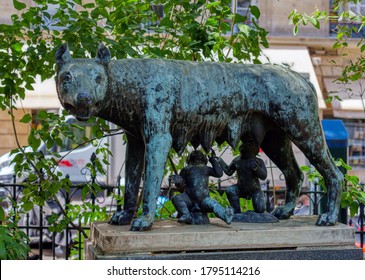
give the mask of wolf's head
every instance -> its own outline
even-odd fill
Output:
[[[56,85],[59,99],[64,108],[78,119],[84,121],[97,114],[105,101],[105,97],[108,86],[108,78],[106,68],[111,58],[110,52],[104,45],[100,44],[98,48],[96,59],[73,59],[71,56],[67,45],[63,43],[57,50],[55,55],[57,70]]]

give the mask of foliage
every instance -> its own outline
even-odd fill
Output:
[[[30,241],[27,235],[17,227],[17,222],[20,216],[15,213],[10,213],[7,216],[4,210],[0,205],[0,260],[13,260],[26,259],[30,250],[27,244]],[[4,198],[0,198],[0,202],[2,202]]]
[[[342,49],[345,56],[344,50],[348,46],[348,38],[351,38],[353,33],[358,33],[364,28],[365,22],[365,15],[356,14],[348,8],[348,3],[352,2],[356,4],[361,0],[338,0],[333,2],[333,11],[337,13],[336,15],[330,15],[325,11],[316,10],[310,15],[293,10],[289,16],[290,22],[294,25],[293,32],[296,36],[300,25],[312,24],[315,28],[319,29],[322,21],[326,22],[331,21],[338,22],[335,29],[336,35],[336,40],[333,45],[333,49]],[[364,78],[365,62],[365,57],[361,55],[355,60],[349,60],[349,64],[344,67],[340,77],[333,81],[344,86],[350,97],[355,95],[361,99],[365,114],[365,103],[364,99],[365,89],[360,80]],[[357,213],[360,203],[365,203],[365,196],[364,187],[360,184],[358,176],[351,176],[345,173],[345,183],[343,187],[343,192],[341,202],[341,207],[349,207],[351,217]],[[322,176],[318,172],[309,167],[303,166],[302,170],[308,174],[309,181],[316,182],[326,190],[325,183]],[[350,170],[353,168],[348,165],[340,158],[335,164],[344,170]],[[359,83],[360,87],[360,91],[355,93],[345,85],[355,82]],[[358,41],[357,46],[362,54],[365,50],[365,45],[363,38]],[[330,102],[334,99],[342,100],[336,95],[336,92],[332,92],[327,101]],[[353,23],[358,24],[353,26]],[[335,64],[337,62],[331,61]]]
[[[359,209],[360,203],[365,204],[365,197],[364,186],[360,184],[358,176],[349,175],[345,173],[344,177],[345,177],[342,196],[341,201],[341,208],[349,207],[350,211],[350,216],[352,217],[357,214]],[[306,166],[302,166],[301,168],[308,176],[308,181],[317,183],[321,187],[322,187],[325,192],[328,192],[323,178],[318,171],[313,168]],[[336,165],[340,168],[346,171],[352,170],[352,167],[346,164],[341,158],[336,161]]]
[[[172,216],[176,211],[176,210],[171,200],[167,200],[158,205],[156,212],[156,218],[161,220],[166,219],[172,218]]]
[[[293,30],[295,36],[298,32],[300,25],[306,25],[310,24],[319,30],[321,27],[321,22],[338,22],[334,30],[336,34],[336,39],[333,45],[333,50],[342,49],[342,55],[345,56],[344,49],[349,46],[348,43],[348,39],[352,37],[353,34],[358,33],[364,28],[365,22],[365,15],[357,14],[350,10],[348,7],[349,2],[357,3],[361,0],[341,0],[343,1],[338,0],[333,2],[333,10],[336,14],[335,15],[329,14],[325,11],[315,10],[312,14],[300,13],[295,9],[291,12],[288,18],[290,23],[294,25]],[[334,81],[339,84],[344,85],[347,92],[350,97],[355,95],[361,99],[363,108],[365,114],[365,89],[360,80],[364,77],[364,71],[365,59],[363,55],[361,55],[354,60],[349,60],[348,65],[343,68],[341,76]],[[355,82],[359,83],[360,87],[360,92],[352,92],[350,88],[346,88],[346,85]],[[336,93],[338,92],[331,92],[326,102],[331,102],[335,99],[342,101],[341,99]],[[365,50],[364,37],[358,41],[357,46],[362,54]],[[337,63],[332,60],[333,65]]]
[[[70,252],[70,259],[75,260],[83,260],[84,258],[84,253],[83,255],[84,249],[84,245],[85,239],[82,235],[78,235],[77,237],[72,240],[75,242],[75,245],[71,247]],[[86,231],[87,235],[89,235],[89,231]],[[81,251],[81,256],[80,254]]]

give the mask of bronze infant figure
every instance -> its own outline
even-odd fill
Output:
[[[224,174],[222,169],[214,157],[208,157],[212,167],[207,166],[207,158],[201,151],[196,150],[191,152],[187,160],[188,165],[182,169],[178,175],[173,176],[173,180],[178,189],[183,189],[183,193],[173,196],[172,202],[179,214],[179,218],[178,222],[189,224],[205,224],[210,222],[206,214],[212,212],[219,218],[230,224],[233,218],[234,213],[233,208],[229,207],[224,208],[215,200],[210,197],[209,184],[209,177],[211,176],[219,178]]]

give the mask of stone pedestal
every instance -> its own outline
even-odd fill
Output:
[[[193,225],[179,224],[175,220],[155,221],[152,230],[145,232],[135,232],[129,231],[129,226],[115,226],[101,222],[92,224],[91,231],[91,240],[85,243],[85,254],[87,259],[253,259],[261,259],[265,260],[274,259],[362,259],[362,251],[355,247],[354,229],[340,223],[331,227],[323,227],[315,226],[316,216],[294,216],[287,220],[282,220],[277,223],[234,223],[227,225],[219,219],[211,219],[211,224],[201,225]]]

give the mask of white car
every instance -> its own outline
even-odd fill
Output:
[[[55,158],[58,162],[57,170],[61,171],[63,176],[68,176],[74,185],[90,181],[90,173],[85,168],[86,165],[90,160],[97,147],[104,146],[107,142],[107,138],[103,138],[98,142],[96,147],[90,143],[77,148],[78,143],[71,141],[68,137],[63,140],[64,147],[54,146],[52,149],[53,152],[57,152],[61,157],[60,159]],[[10,154],[10,152],[0,156],[0,183],[6,184],[13,183],[15,173],[13,160],[15,156]],[[91,131],[91,124],[87,123],[79,122],[72,116],[67,116],[65,122],[70,125],[70,126],[70,130],[74,130],[75,137],[82,142],[84,137],[92,138]],[[97,174],[97,182],[102,185],[106,184],[106,175]],[[45,143],[42,143],[38,150],[43,152],[47,158],[51,155],[47,152]],[[22,174],[21,177],[16,177],[16,182],[21,183],[27,179],[27,174]],[[81,130],[71,126],[73,124],[85,128]],[[32,148],[26,147],[24,152],[30,152]]]

